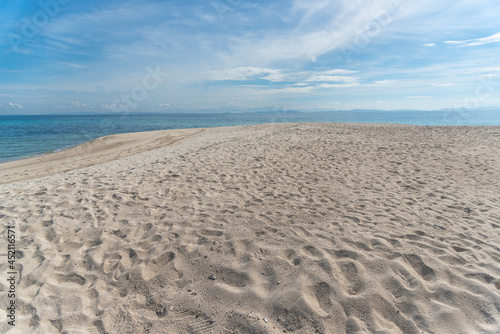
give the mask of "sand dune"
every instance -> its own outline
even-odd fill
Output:
[[[500,333],[500,138],[500,127],[423,127],[399,125],[349,124],[271,124],[208,129],[198,133],[184,132],[185,138],[174,144],[84,168],[0,186],[0,221],[4,226],[15,222],[22,278],[17,287],[19,308],[15,330],[8,326],[5,312],[7,283],[0,281],[0,332],[17,333],[429,333]],[[8,272],[3,259],[0,263],[1,273]],[[6,249],[2,234],[2,252]]]

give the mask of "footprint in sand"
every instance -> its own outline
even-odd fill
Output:
[[[355,261],[343,261],[339,262],[340,268],[345,277],[347,284],[347,290],[350,295],[357,295],[365,289],[366,285],[358,268],[360,265],[355,263]]]
[[[405,254],[404,257],[405,259],[423,279],[428,281],[434,279],[436,275],[434,270],[430,267],[426,265],[420,256],[415,254]]]
[[[239,272],[233,269],[223,267],[217,271],[217,277],[220,277],[221,281],[225,284],[235,287],[242,287],[247,286],[250,281],[250,277],[247,273],[243,272]]]
[[[77,285],[82,286],[86,283],[86,279],[82,276],[79,275],[75,273],[71,273],[67,274],[59,274],[56,276],[57,280],[60,285],[72,285],[76,284]]]
[[[82,310],[83,304],[82,298],[76,295],[70,295],[61,299],[59,305],[60,308],[62,313],[72,313],[79,312]]]
[[[212,333],[215,326],[215,320],[211,317],[204,313],[199,311],[196,312],[191,310],[176,310],[174,309],[168,312],[169,320],[179,328],[185,328],[187,333],[197,333],[202,334],[207,333]]]
[[[200,234],[204,236],[211,237],[220,237],[224,235],[223,231],[217,230],[203,229],[199,231],[199,235]]]
[[[308,246],[303,247],[302,252],[306,255],[314,260],[319,260],[323,258],[323,254],[320,250],[315,247],[311,245],[306,245]]]
[[[298,266],[301,262],[301,258],[298,256],[296,254],[295,250],[291,249],[288,249],[284,251],[284,257],[288,260],[290,264],[294,266]]]
[[[258,323],[258,320],[249,318],[250,317],[237,313],[231,316],[230,324],[227,325],[223,333],[245,333],[264,334],[268,332]]]
[[[329,284],[325,282],[322,282],[318,283],[313,287],[316,297],[321,308],[326,312],[331,309],[332,305],[333,305],[330,296],[332,292],[332,290]]]
[[[111,254],[104,260],[103,267],[103,272],[107,274],[115,270],[118,266],[122,257],[122,256],[116,253],[112,254]]]

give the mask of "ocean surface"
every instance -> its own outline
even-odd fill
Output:
[[[297,122],[336,122],[359,123],[385,123],[427,125],[489,125],[500,126],[500,111],[486,111],[464,110],[462,111],[363,111],[302,113],[290,112],[250,113],[237,114],[233,113],[217,114],[153,114],[104,115],[64,116],[47,115],[33,116],[0,116],[0,162],[15,160],[61,150],[107,135],[121,133],[173,129],[213,127],[270,123]]]

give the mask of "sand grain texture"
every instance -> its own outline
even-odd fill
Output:
[[[17,263],[23,268],[18,288],[18,326],[7,333],[437,333],[500,333],[500,155],[500,127],[425,127],[398,125],[350,124],[271,124],[208,129],[165,147],[76,170],[0,186],[0,220],[3,225],[16,223],[18,255]],[[5,320],[6,282],[0,281],[0,333],[10,329]],[[1,260],[0,272],[6,273],[6,264]],[[6,249],[2,233],[1,250]]]

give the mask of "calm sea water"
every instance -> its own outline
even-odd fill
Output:
[[[151,115],[96,115],[74,116],[0,116],[0,163],[60,150],[80,144],[102,136],[121,133],[171,129],[212,127],[269,123],[298,122],[337,122],[360,123],[387,123],[425,125],[500,125],[500,111],[469,111],[465,112],[421,111],[392,111],[388,112],[378,111],[352,111],[348,112],[286,113],[279,112],[239,114],[173,114]]]

